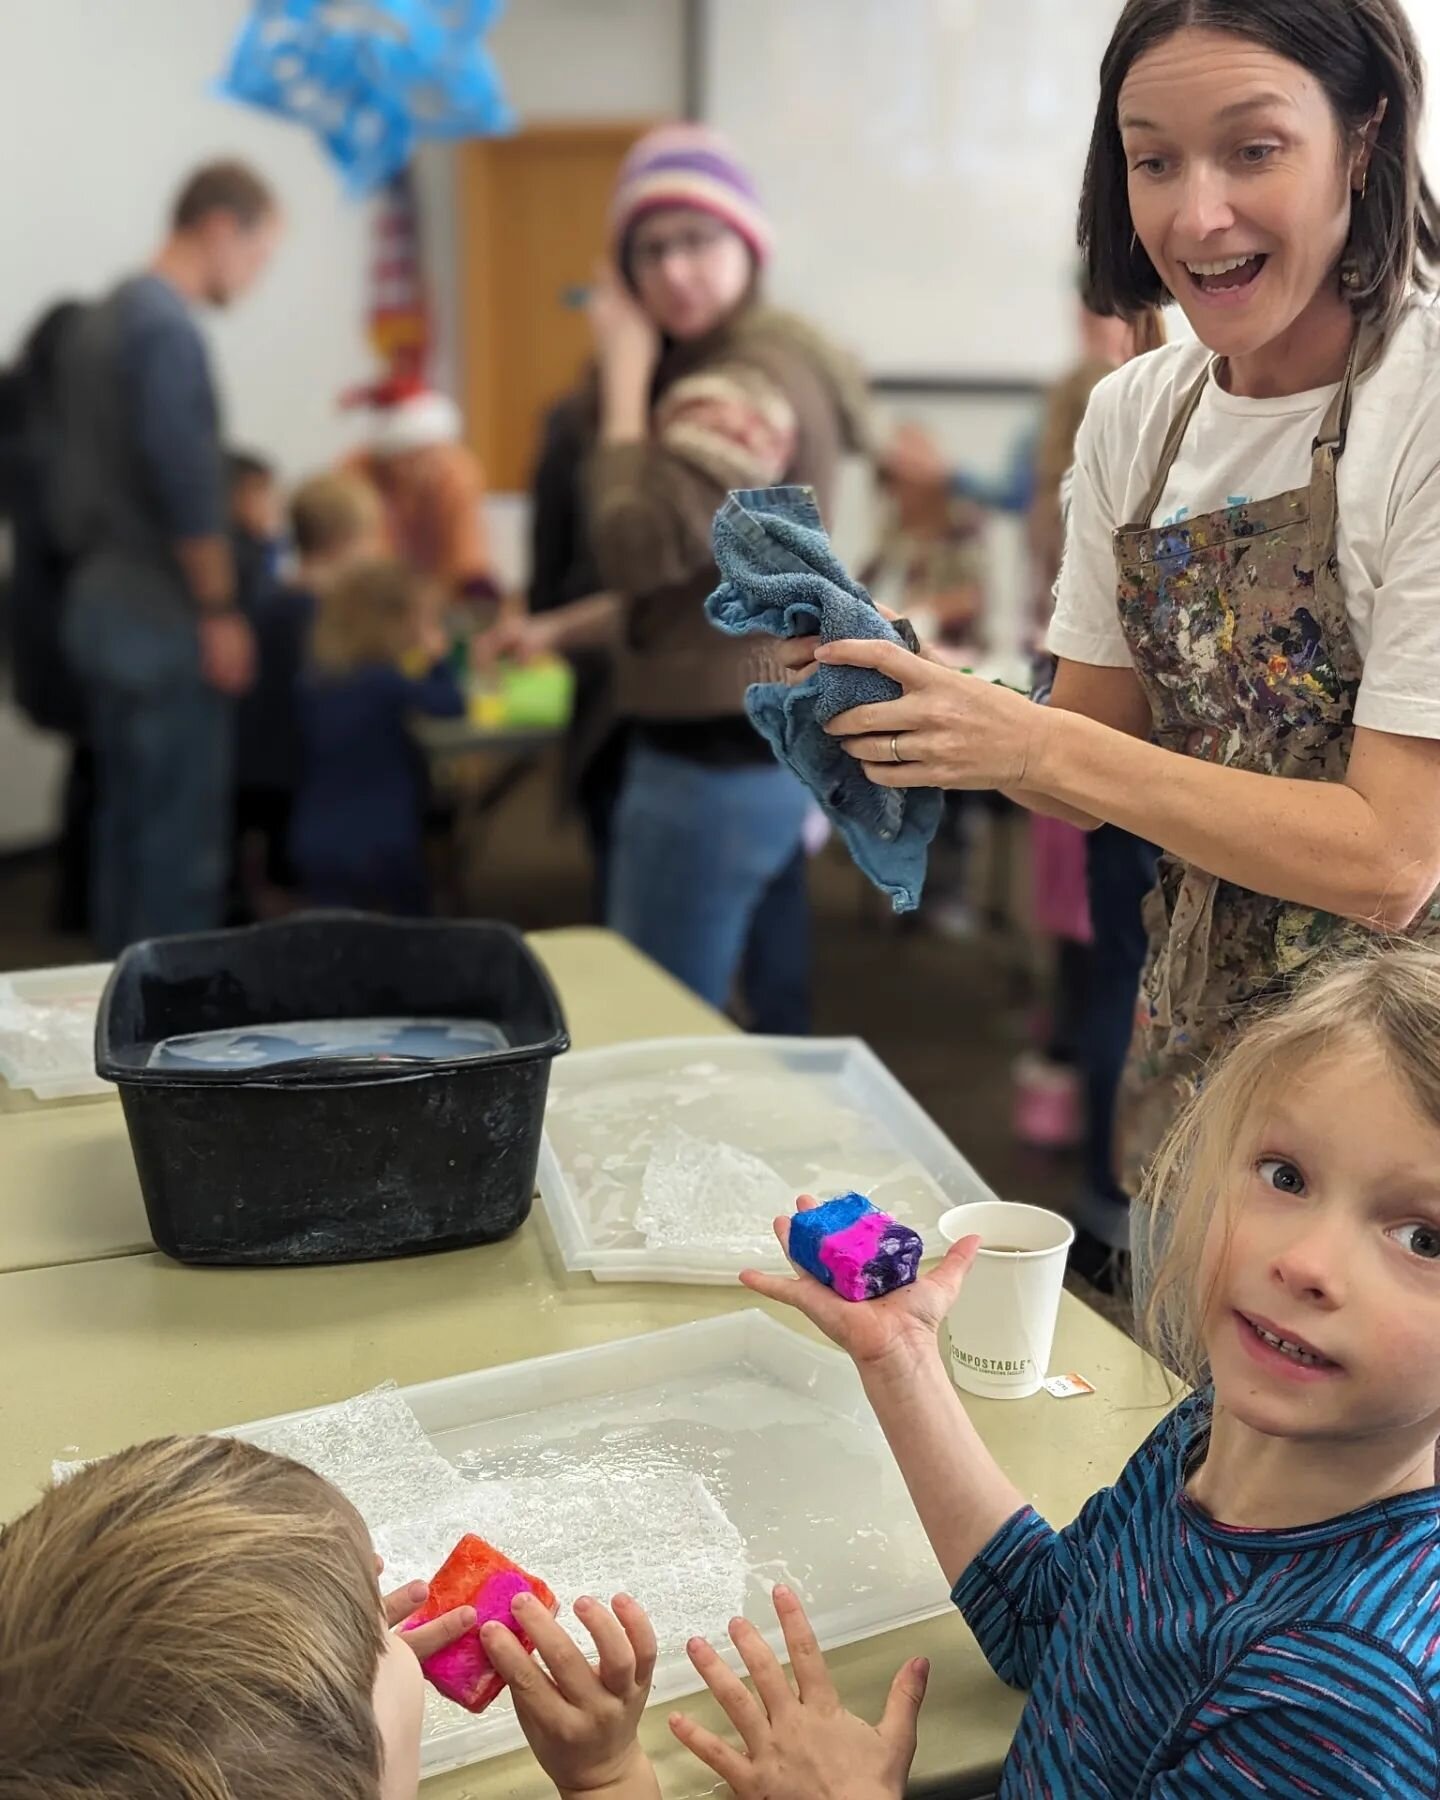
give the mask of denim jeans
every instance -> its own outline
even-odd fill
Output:
[[[85,691],[96,769],[97,797],[92,866],[91,931],[102,953],[110,957],[140,939],[215,928],[223,919],[230,840],[233,720],[230,703],[202,681],[195,624],[183,615],[172,620],[133,612],[112,594],[78,591],[66,604],[66,649]]]
[[[808,1036],[812,1028],[812,966],[808,871],[809,857],[803,843],[767,886],[753,914],[743,954],[740,985],[749,1013],[749,1028],[756,1033],[783,1036]]]
[[[753,921],[764,929],[763,899],[800,849],[809,799],[799,782],[779,766],[714,767],[664,753],[639,740],[631,745],[616,815],[608,899],[608,924],[717,1009],[727,1005]],[[781,885],[778,932],[760,955],[761,976],[768,960],[808,956],[808,945],[795,945],[796,919],[806,917]]]

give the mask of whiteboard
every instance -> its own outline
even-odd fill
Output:
[[[1098,89],[1100,59],[1120,10],[1120,0],[710,0],[702,10],[700,114],[730,137],[753,172],[777,234],[771,297],[803,311],[859,354],[877,375],[1044,382],[1068,365],[1075,351],[1076,210]]]

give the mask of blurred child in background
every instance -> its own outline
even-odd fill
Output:
[[[883,508],[876,549],[858,577],[876,601],[907,618],[923,641],[936,647],[973,654],[983,647],[984,559],[984,513],[975,503],[935,485],[912,483],[896,477],[887,459],[882,459],[877,473]]]
[[[231,449],[226,455],[229,513],[233,551],[236,564],[237,601],[245,607],[278,580],[283,551],[284,503],[274,467],[253,451]]]
[[[479,462],[463,440],[463,419],[450,397],[412,381],[397,379],[384,382],[361,395],[371,410],[366,447],[348,463],[348,470],[369,482],[380,500],[389,550],[426,577],[441,596],[440,605],[462,605],[473,612],[472,624],[482,626],[492,622],[494,605],[500,598],[484,519],[485,480]]]
[[[294,907],[296,878],[289,852],[290,823],[301,766],[299,690],[319,590],[349,566],[378,553],[381,537],[380,509],[371,489],[354,476],[323,474],[304,482],[293,494],[288,512],[295,559],[290,580],[275,577],[260,550],[278,540],[278,493],[275,498],[275,535],[264,532],[271,519],[267,498],[255,478],[243,471],[232,491],[240,596],[253,625],[257,648],[257,680],[237,708],[237,776],[232,917],[237,923],[277,915]]]
[[[300,689],[301,775],[289,842],[304,898],[310,902],[423,916],[432,907],[424,855],[425,765],[409,726],[413,716],[461,717],[467,705],[450,663],[448,641],[422,577],[404,563],[383,558],[348,568],[320,587],[309,664]]]
[[[274,764],[279,754],[267,731],[273,709],[261,696],[261,687],[275,688],[273,646],[268,659],[259,639],[279,581],[283,547],[283,501],[273,466],[253,451],[233,449],[226,452],[227,503],[237,602],[256,638],[255,681],[236,703],[232,850],[226,922],[245,923],[258,916],[253,889],[261,871],[273,875],[272,859],[256,849],[256,840],[270,837],[273,825],[265,791],[274,785]]]
[[[938,452],[917,426],[902,426],[877,468],[881,513],[877,547],[858,577],[877,603],[906,618],[929,648],[967,664],[984,650],[985,553],[983,509],[942,480],[908,478],[907,471],[921,441],[932,450],[935,463],[944,469]],[[926,924],[954,936],[969,936],[975,928],[967,893],[968,847],[971,819],[976,806],[988,804],[990,797],[953,791],[944,796],[944,814],[932,851],[921,917]]]

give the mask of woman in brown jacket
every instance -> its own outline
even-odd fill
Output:
[[[706,623],[702,605],[718,580],[710,545],[711,519],[728,490],[799,481],[815,486],[825,509],[843,449],[860,442],[865,394],[858,376],[811,327],[759,304],[756,282],[769,253],[769,234],[749,180],[721,139],[698,125],[655,131],[635,148],[620,174],[612,214],[615,272],[598,287],[590,306],[595,338],[595,440],[583,475],[591,545],[602,586],[618,598],[616,705],[632,734],[616,816],[606,911],[609,924],[717,1007],[728,1002],[748,936],[747,988],[759,977],[759,1005],[783,985],[800,989],[792,1008],[802,1029],[808,945],[801,842],[808,797],[750,725],[742,706],[747,685],[775,674],[752,639],[725,639]]]

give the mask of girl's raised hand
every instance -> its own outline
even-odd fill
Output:
[[[789,1277],[745,1269],[739,1278],[746,1287],[766,1298],[799,1310],[862,1368],[886,1363],[896,1356],[910,1356],[933,1346],[939,1327],[959,1293],[979,1245],[978,1237],[970,1237],[950,1247],[942,1260],[911,1284],[875,1300],[849,1302],[802,1270]],[[776,1236],[788,1256],[790,1219],[783,1217],[775,1219]],[[820,1204],[811,1196],[800,1196],[798,1210],[809,1210]]]

